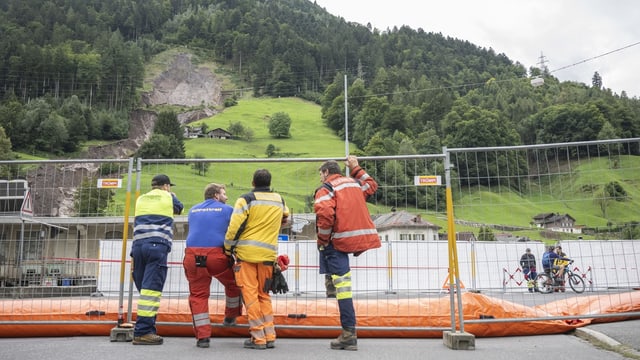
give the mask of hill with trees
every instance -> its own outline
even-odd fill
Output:
[[[596,73],[591,84],[560,82],[544,68],[526,69],[503,54],[437,33],[405,27],[382,30],[344,21],[307,0],[262,1],[258,0],[143,0],[125,2],[113,0],[7,0],[0,3],[0,69],[1,89],[0,122],[15,149],[47,152],[59,155],[75,152],[83,141],[94,139],[112,140],[126,138],[129,112],[139,107],[146,63],[155,55],[171,47],[186,46],[200,53],[201,58],[222,64],[233,78],[235,87],[252,89],[255,96],[298,96],[321,104],[323,120],[339,135],[343,135],[344,107],[344,75],[348,81],[349,138],[368,154],[424,153],[442,147],[513,145],[640,136],[640,101],[602,87],[607,82]],[[544,87],[531,87],[531,76],[543,76]],[[637,154],[640,149],[625,149]],[[473,136],[483,132],[490,136]]]
[[[145,158],[189,156],[175,121],[192,112],[216,113],[236,103],[233,94],[249,91],[254,97],[297,97],[319,104],[323,123],[339,137],[344,137],[345,97],[348,104],[349,139],[365,155],[392,155],[440,152],[442,147],[483,147],[640,137],[640,100],[605,88],[606,79],[595,73],[591,84],[558,81],[546,68],[526,68],[495,49],[481,48],[465,40],[406,26],[383,30],[344,21],[307,0],[5,0],[0,3],[0,128],[0,144],[15,151],[48,156],[72,157],[88,142],[124,141],[140,128],[157,129],[138,150]],[[213,104],[194,102],[159,106],[149,102],[147,76],[154,71],[152,61],[162,54],[179,47],[193,54],[192,64],[214,64],[224,77],[219,95],[227,93],[224,102]],[[287,119],[278,116],[272,130],[275,138],[287,139]],[[250,142],[251,131],[236,123],[229,125],[233,135]],[[621,154],[640,154],[637,142],[620,149]],[[275,146],[257,151],[256,156],[272,156],[278,152]],[[531,78],[544,79],[544,86],[532,87]],[[12,151],[2,151],[1,159],[13,159]]]

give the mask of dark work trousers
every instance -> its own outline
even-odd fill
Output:
[[[353,303],[351,285],[351,275],[349,261],[349,254],[334,249],[333,245],[324,246],[324,250],[319,251],[320,255],[319,266],[321,274],[330,274],[332,278],[337,291],[337,297],[340,315],[341,326],[346,329],[355,329],[356,325],[356,317]]]
[[[134,337],[145,335],[151,333],[156,333],[156,320],[163,288],[167,277],[167,259],[170,249],[166,244],[154,242],[154,239],[140,239],[134,241],[132,245],[131,255],[133,263],[133,280],[140,294],[137,304],[137,317],[134,330]]]

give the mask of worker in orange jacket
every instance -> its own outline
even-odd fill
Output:
[[[321,180],[323,184],[315,193],[314,209],[316,214],[317,238],[317,243],[320,254],[320,274],[330,274],[336,290],[336,296],[338,303],[342,332],[339,337],[331,342],[331,349],[348,350],[357,350],[356,317],[353,305],[351,275],[348,254],[356,256],[369,249],[379,248],[381,244],[379,237],[368,210],[366,203],[366,199],[377,191],[377,183],[365,170],[360,167],[356,156],[350,155],[347,159],[346,164],[349,170],[350,177],[341,175],[341,169],[336,161],[327,161],[319,169]]]

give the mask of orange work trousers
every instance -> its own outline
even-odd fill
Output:
[[[241,261],[236,264],[235,274],[236,282],[242,293],[242,297],[248,318],[249,330],[255,344],[266,344],[267,341],[275,341],[276,337],[272,304],[269,292],[265,290],[265,284],[273,275],[273,263],[269,262],[261,263],[252,263]]]

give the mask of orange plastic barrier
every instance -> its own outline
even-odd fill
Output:
[[[0,324],[0,337],[99,336],[109,336],[111,330],[117,323],[117,303],[111,299],[101,298],[79,299],[62,298],[40,299],[35,303],[5,300],[1,307],[0,322],[13,322],[9,324]],[[366,330],[366,327],[445,327],[450,328],[450,300],[448,296],[427,299],[357,300],[353,301],[358,315],[359,337],[400,337],[437,338],[443,336],[441,331]],[[504,318],[537,318],[547,316],[567,316],[592,313],[615,313],[640,311],[640,290],[626,293],[569,298],[534,307],[509,302],[470,292],[462,294],[464,320],[475,320],[483,317]],[[336,336],[337,330],[308,330],[277,328],[284,325],[321,326],[339,327],[339,318],[336,300],[319,299],[290,301],[273,297],[276,325],[279,337],[308,337],[319,338]],[[625,318],[604,319],[581,319],[577,321],[547,320],[510,323],[508,327],[503,323],[465,324],[465,331],[480,337],[518,336],[563,333],[592,322],[619,321]],[[188,300],[163,300],[157,322],[185,323],[185,326],[158,325],[158,334],[165,336],[193,336]],[[247,336],[247,327],[223,327],[213,326],[213,336]],[[223,300],[210,300],[210,308],[224,309]],[[223,314],[212,314],[211,319],[214,324],[221,324]],[[62,321],[83,321],[83,324],[45,324]],[[246,317],[240,317],[237,323],[246,325]],[[113,321],[105,325],[98,322]],[[39,322],[30,324],[21,322]],[[556,309],[564,309],[560,313]]]

